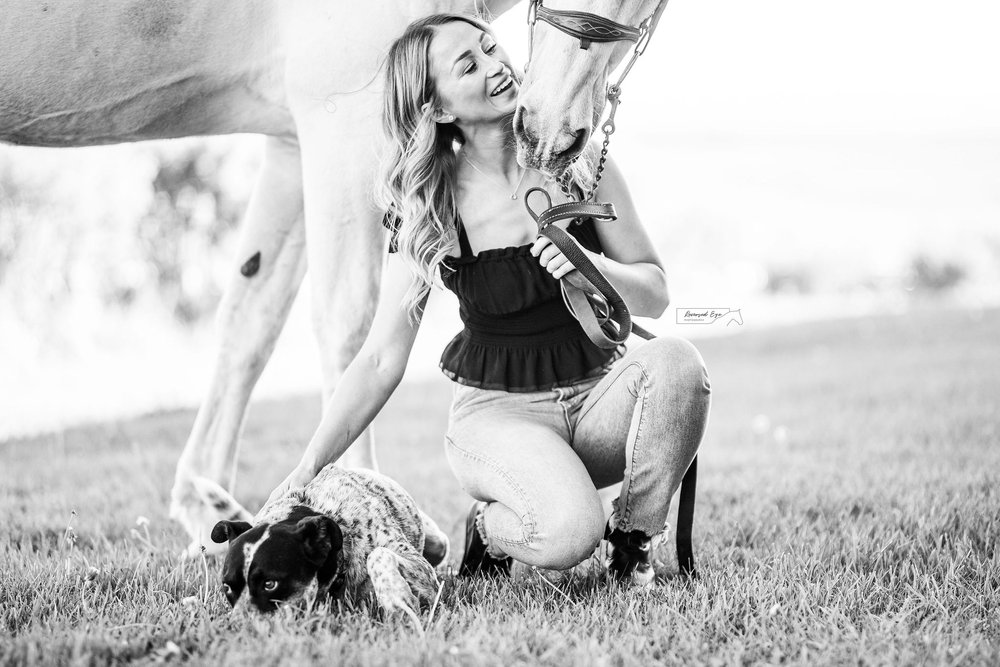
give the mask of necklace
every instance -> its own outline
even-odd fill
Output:
[[[462,157],[473,169],[489,180],[501,186],[502,189],[506,190],[507,184],[505,183],[500,183],[500,181],[488,175],[484,172],[470,159],[463,153]],[[528,170],[521,168],[521,174],[513,192],[511,194],[509,199],[517,201],[518,197],[517,193]]]

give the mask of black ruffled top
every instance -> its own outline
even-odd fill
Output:
[[[620,356],[621,349],[603,349],[593,344],[564,304],[559,284],[530,253],[531,244],[486,250],[473,254],[463,227],[459,221],[458,228],[462,256],[448,258],[442,265],[442,282],[459,297],[460,317],[466,327],[446,346],[439,364],[445,375],[459,383],[480,388],[518,392],[537,391],[570,384],[593,375]],[[579,224],[571,224],[568,231],[583,247],[595,252],[603,251],[592,219],[585,219]],[[392,230],[392,221],[387,218],[383,223]],[[390,252],[395,250],[394,240],[390,240]]]

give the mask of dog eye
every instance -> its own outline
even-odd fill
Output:
[[[265,592],[274,592],[278,586],[278,582],[275,580],[268,580],[264,582],[263,588]]]

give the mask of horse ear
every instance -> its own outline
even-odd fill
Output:
[[[306,555],[309,559],[317,563],[323,563],[331,553],[336,553],[342,548],[343,540],[342,532],[338,524],[332,519],[326,516],[311,516],[300,520],[296,527],[296,533],[303,542]]]
[[[251,524],[245,521],[232,521],[224,520],[217,523],[214,527],[211,534],[211,539],[216,543],[222,543],[227,541],[231,541],[251,528]]]

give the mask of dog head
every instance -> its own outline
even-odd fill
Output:
[[[342,532],[336,522],[303,506],[297,506],[287,518],[277,523],[262,523],[254,526],[244,521],[219,521],[210,535],[215,543],[230,542],[222,574],[224,593],[234,608],[245,590],[252,606],[258,611],[267,612],[275,610],[279,604],[293,602],[302,598],[311,587],[321,594],[326,593],[336,578],[340,552],[343,546]]]

